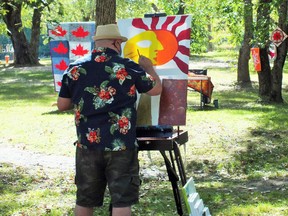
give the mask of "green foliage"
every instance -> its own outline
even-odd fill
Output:
[[[116,5],[116,15],[117,19],[137,18],[143,18],[145,14],[152,13],[156,12],[152,10],[152,7],[150,1],[147,2],[147,0],[117,0]]]
[[[242,44],[244,29],[243,22],[244,10],[244,1],[240,0],[204,0],[200,1],[190,0],[183,1],[179,0],[117,0],[116,15],[117,19],[123,19],[139,17],[143,17],[147,13],[164,12],[168,15],[176,15],[181,4],[184,4],[185,14],[191,14],[192,18],[191,47],[191,53],[199,53],[206,52],[212,44],[215,49],[225,45],[225,48],[230,47],[238,47]],[[95,21],[95,1],[83,0],[75,0],[72,5],[70,0],[57,1],[53,0],[47,1],[33,0],[25,3],[23,8],[22,17],[23,26],[31,28],[31,20],[33,9],[31,6],[43,7],[43,5],[50,5],[42,10],[42,17],[41,30],[43,35],[47,33],[47,23],[90,21]],[[281,1],[272,1],[270,11],[272,20],[262,20],[264,23],[268,21],[270,26],[270,30],[276,26],[278,17],[277,8]],[[253,44],[266,44],[267,36],[270,32],[257,27],[255,34]],[[256,21],[256,11],[258,8],[258,1],[253,0],[255,21]],[[0,32],[6,32],[5,25],[0,22]],[[1,4],[0,5],[0,13],[5,13]],[[45,44],[48,42],[48,38],[43,38]]]
[[[243,11],[243,1],[237,0],[226,0],[222,1],[219,1],[217,6],[216,9],[216,23],[214,31],[214,40],[219,42],[223,41],[224,37],[231,44],[235,46],[236,45],[240,45],[243,39],[243,34],[244,30],[243,25],[244,18],[242,17],[244,16]],[[216,36],[218,32],[223,34],[220,36],[220,38]],[[223,35],[226,31],[226,38],[225,35],[223,38]]]

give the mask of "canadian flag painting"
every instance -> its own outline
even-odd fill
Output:
[[[62,84],[61,82],[64,71],[66,70],[69,64],[79,58],[84,57],[89,54],[93,47],[94,43],[92,37],[95,33],[95,22],[64,22],[66,23],[61,23],[54,26],[48,26],[48,33],[50,40],[49,44],[52,63],[52,69],[54,80],[54,85],[55,91],[59,92]]]

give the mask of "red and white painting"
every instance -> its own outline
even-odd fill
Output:
[[[156,70],[162,81],[163,91],[161,95],[150,97],[146,95],[140,95],[138,103],[138,125],[186,125],[187,84],[190,50],[191,16],[187,15],[180,15],[178,16],[155,17],[149,18],[139,18],[118,20],[118,24],[121,35],[126,36],[129,40],[122,45],[123,53],[124,57],[130,58],[136,62],[138,62],[139,55],[143,55],[150,58]]]
[[[54,83],[55,91],[59,91],[61,86],[62,75],[70,63],[81,57],[88,55],[91,51],[94,45],[92,38],[95,33],[95,22],[68,22],[66,23],[61,23],[54,26],[48,26],[48,32],[50,39],[49,43],[52,63],[52,68],[54,79]]]

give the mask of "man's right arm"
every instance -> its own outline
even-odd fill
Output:
[[[151,76],[152,76],[155,82],[155,84],[153,88],[147,92],[146,93],[151,96],[153,96],[161,94],[162,90],[162,84],[160,79],[154,68],[152,63],[150,59],[146,57],[142,56],[140,56],[139,59],[139,65]]]

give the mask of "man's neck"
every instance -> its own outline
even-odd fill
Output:
[[[95,49],[99,48],[100,47],[104,47],[109,48],[115,50],[118,54],[119,52],[116,47],[115,47],[113,43],[115,41],[111,40],[98,40],[100,41],[96,41],[95,44]]]

